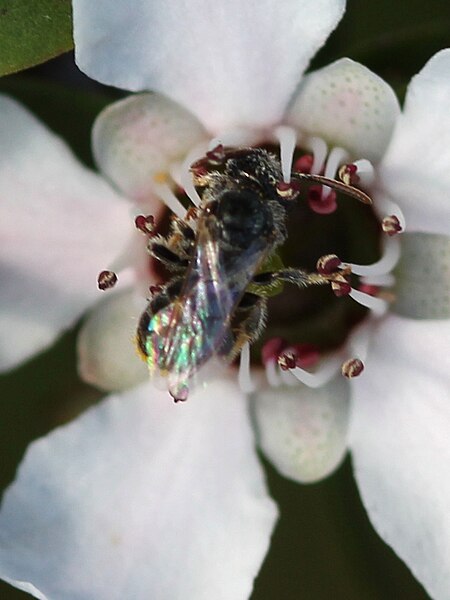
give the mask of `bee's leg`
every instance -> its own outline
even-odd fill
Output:
[[[150,241],[148,248],[150,254],[162,263],[169,269],[178,271],[186,268],[189,262],[189,257],[182,251],[178,248],[171,248],[168,244],[168,240],[162,238],[158,238]]]
[[[252,343],[259,338],[265,326],[267,317],[267,299],[252,293],[246,292],[243,296],[237,308],[231,324],[231,328],[233,340],[228,356],[231,360],[237,355],[245,343]]]
[[[310,273],[301,269],[289,268],[274,272],[266,272],[260,273],[254,276],[252,283],[262,287],[270,287],[282,282],[290,283],[302,287],[308,287],[312,285],[319,285],[328,284],[334,279],[330,276],[322,275],[318,273]]]

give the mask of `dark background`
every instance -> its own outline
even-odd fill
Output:
[[[362,506],[351,472],[351,462],[348,457],[343,466],[331,477],[319,484],[302,487],[281,477],[265,463],[271,493],[279,504],[281,517],[273,538],[272,547],[256,583],[252,600],[377,600],[424,600],[428,597],[403,564],[374,532]],[[446,0],[375,0],[348,0],[346,17],[314,60],[312,68],[317,68],[345,55],[362,62],[389,82],[402,100],[409,80],[437,50],[450,45],[450,3]],[[101,397],[99,392],[78,380],[75,370],[75,331],[70,331],[50,350],[10,374],[0,377],[0,485],[3,489],[12,481],[16,467],[30,441],[72,418]],[[0,80],[0,90],[18,97],[68,141],[82,161],[92,166],[89,142],[92,122],[102,106],[121,96],[120,92],[98,85],[84,77],[74,66],[72,56],[68,54],[39,67]],[[0,582],[0,600],[14,600],[30,597]]]

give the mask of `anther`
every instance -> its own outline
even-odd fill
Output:
[[[138,215],[135,219],[135,224],[136,228],[145,234],[151,236],[154,232],[155,221],[152,215],[143,216],[145,215]]]
[[[163,286],[161,285],[152,285],[150,286],[149,287],[149,291],[152,296],[153,296],[161,292],[163,288]]]
[[[389,215],[391,216],[384,217],[381,224],[383,230],[387,235],[392,236],[397,234],[402,231],[402,227],[398,218],[394,215]]]
[[[341,367],[341,371],[342,375],[348,378],[352,378],[356,377],[360,375],[364,369],[364,364],[360,359],[356,358],[351,358],[343,363]]]
[[[182,384],[178,386],[177,385],[175,390],[169,389],[169,393],[172,397],[174,401],[174,403],[184,402],[188,399],[189,393],[189,389],[187,385],[183,384]]]
[[[276,185],[276,190],[279,196],[284,199],[289,200],[296,199],[300,192],[299,184],[293,181],[289,182],[280,181]]]
[[[360,182],[360,178],[357,174],[358,170],[356,164],[345,164],[340,167],[338,171],[338,175],[340,180],[347,185],[354,185]]]
[[[334,280],[331,282],[331,286],[333,293],[338,297],[348,296],[352,292],[352,288],[349,282],[342,278],[342,280]]]
[[[217,165],[221,164],[225,157],[225,153],[224,148],[222,144],[219,144],[211,150],[206,152],[206,157],[208,161],[211,165]]]
[[[292,349],[288,349],[280,354],[277,361],[279,366],[283,371],[287,371],[296,368],[297,357],[295,351]]]
[[[98,276],[97,280],[98,288],[103,291],[110,289],[114,287],[118,279],[116,274],[112,271],[108,270],[103,270]]]
[[[316,266],[317,272],[323,275],[328,275],[334,273],[342,263],[342,262],[338,256],[334,254],[329,254],[323,256],[318,259]]]

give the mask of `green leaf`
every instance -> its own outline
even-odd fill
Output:
[[[0,0],[0,75],[16,72],[43,62],[73,48],[71,0]]]

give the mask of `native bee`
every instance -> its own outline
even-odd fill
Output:
[[[186,220],[174,217],[169,235],[150,239],[148,251],[174,273],[167,284],[159,288],[150,300],[137,328],[137,344],[149,367],[151,375],[166,378],[168,390],[176,401],[186,399],[193,378],[213,361],[230,362],[238,355],[243,345],[258,338],[264,328],[267,311],[265,294],[257,292],[282,281],[302,286],[330,283],[333,277],[295,269],[285,269],[275,272],[261,270],[263,266],[287,237],[286,220],[289,207],[299,194],[301,179],[324,183],[366,201],[364,193],[343,183],[315,175],[293,174],[291,183],[284,184],[280,161],[266,150],[250,148],[225,150],[220,147],[191,166],[194,183],[201,199],[199,209],[188,211]]]

